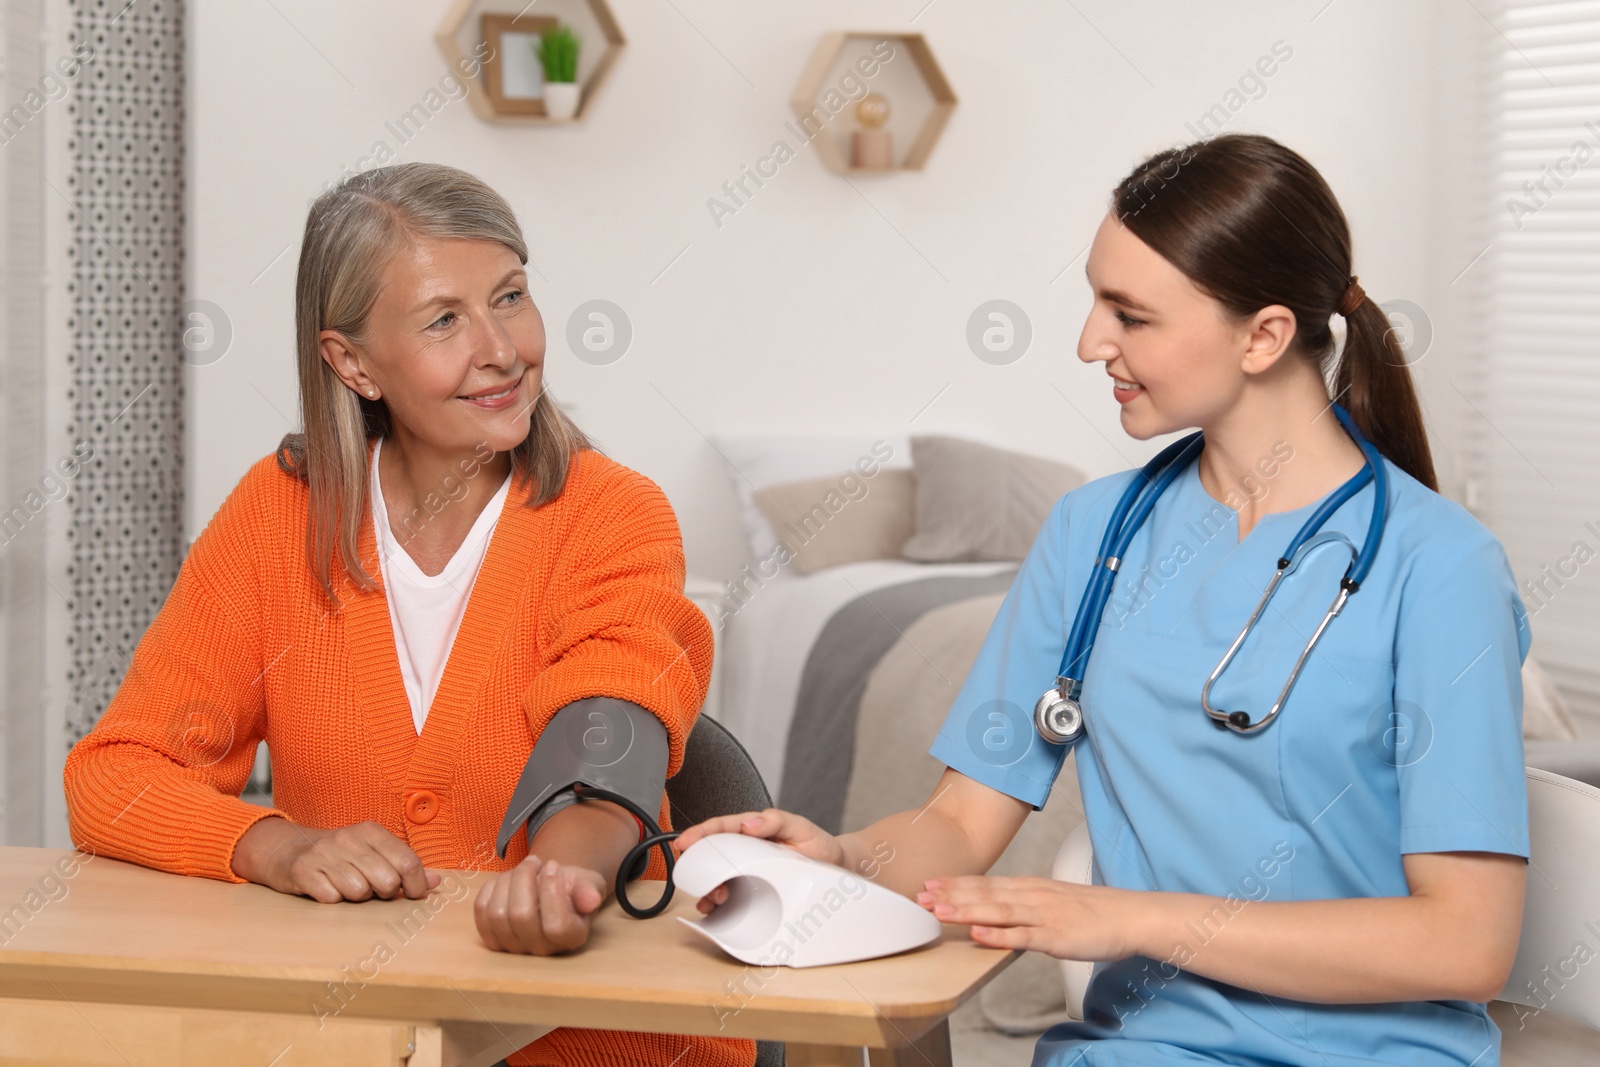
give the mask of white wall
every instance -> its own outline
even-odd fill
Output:
[[[477,120],[465,102],[447,104],[397,157],[447,162],[476,172],[509,197],[524,221],[539,274],[532,281],[551,336],[547,380],[609,454],[660,482],[680,514],[691,572],[730,577],[744,561],[733,496],[721,462],[702,435],[729,428],[955,431],[1072,460],[1096,476],[1146,458],[1158,444],[1125,438],[1102,370],[1080,364],[1073,351],[1088,299],[1080,256],[1105,208],[1110,187],[1143,154],[1192,137],[1192,123],[1281,39],[1294,53],[1227,127],[1276,135],[1321,167],[1354,223],[1357,274],[1378,300],[1404,297],[1431,308],[1462,265],[1440,251],[1455,212],[1434,202],[1436,180],[1460,147],[1432,132],[1464,87],[1435,73],[1459,67],[1465,15],[1444,4],[1349,0],[1121,3],[1105,0],[763,0],[612,0],[630,43],[586,122],[570,128],[495,126]],[[293,273],[306,206],[326,182],[394,136],[385,126],[434,88],[446,68],[431,39],[445,4],[418,0],[360,4],[277,0],[275,5],[210,3],[192,8],[189,296],[218,303],[232,320],[233,346],[221,361],[191,370],[187,523],[192,538],[250,463],[270,451],[298,417],[291,331]],[[786,133],[787,98],[821,34],[834,29],[926,32],[961,102],[925,172],[844,180],[805,149],[718,228],[705,201]],[[1033,320],[1032,350],[1009,367],[985,365],[966,349],[965,321],[977,304],[996,297],[1019,303]],[[563,340],[570,311],[594,297],[621,304],[635,327],[631,351],[610,367],[580,363]],[[1438,448],[1452,446],[1461,400],[1450,384],[1462,368],[1438,345],[1418,367]],[[1437,457],[1451,491],[1454,455]]]

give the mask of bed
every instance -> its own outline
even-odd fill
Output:
[[[927,752],[1016,572],[1017,563],[926,564],[881,559],[847,564],[766,586],[749,600],[723,631],[721,720],[745,743],[780,807],[807,817],[832,833],[858,828],[889,814],[926,804],[944,767]],[[1014,1033],[1035,1032],[1066,1016],[1059,969],[1045,957],[1030,953],[983,991],[974,1010],[991,1028]],[[1075,769],[1070,758],[1045,809],[1029,818],[995,869],[998,874],[1048,876],[1058,844],[1082,819]]]
[[[770,584],[749,599],[723,634],[722,720],[745,744],[775,797],[811,796],[818,781],[836,781],[835,768],[819,767],[818,750],[834,738],[853,749],[853,725],[864,689],[894,644],[896,633],[928,613],[958,610],[968,599],[982,599],[979,615],[1004,593],[1017,567],[1009,563],[923,564],[899,560],[871,560],[832,567],[817,573]],[[786,781],[791,732],[799,725],[793,756],[801,769],[824,770],[816,782]],[[947,700],[954,695],[947,682],[959,683],[963,665],[929,663]],[[826,820],[835,831],[840,811],[834,810]],[[847,708],[827,703],[842,698],[853,700]]]
[[[931,797],[944,766],[927,753],[1045,515],[1061,494],[1084,480],[1070,465],[952,438],[779,438],[759,435],[713,442],[735,469],[752,564],[723,608],[718,653],[718,718],[745,744],[779,806],[805,816],[831,832],[859,828],[893,812],[920,807]],[[987,987],[967,1014],[969,1024],[1018,1033],[1034,1033],[1067,1016],[1058,966],[1030,953]],[[1070,758],[1044,810],[1029,818],[994,873],[1048,876],[1059,844],[1082,819],[1075,769]],[[824,498],[833,477],[872,456],[871,488],[830,518],[832,543],[819,535],[795,565],[761,567],[781,539],[793,544],[806,503]],[[1004,558],[944,560],[973,555]],[[902,549],[925,560],[903,559]]]

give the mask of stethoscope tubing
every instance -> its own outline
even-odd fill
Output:
[[[1364,436],[1344,408],[1336,402],[1329,407],[1363,453],[1366,462],[1360,470],[1323,501],[1291,540],[1254,611],[1201,689],[1201,707],[1214,722],[1242,734],[1257,733],[1275,720],[1322,634],[1371,570],[1387,519],[1388,484],[1382,456]],[[1284,576],[1299,562],[1299,553],[1333,513],[1369,483],[1374,483],[1375,499],[1364,542],[1341,578],[1339,592],[1297,659],[1282,690],[1268,713],[1253,723],[1246,712],[1223,712],[1209,705],[1209,691],[1251,633]],[[1163,492],[1203,449],[1203,433],[1198,431],[1167,446],[1149,461],[1123,492],[1103,534],[1100,549],[1069,634],[1054,689],[1041,696],[1040,709],[1056,697],[1076,705],[1097,629],[1124,553]],[[1049,735],[1036,715],[1040,733],[1055,744],[1065,739]]]
[[[1251,615],[1201,689],[1201,707],[1211,720],[1240,734],[1257,734],[1275,721],[1285,705],[1302,670],[1332,620],[1336,617],[1370,571],[1387,517],[1387,474],[1380,454],[1339,408],[1342,422],[1366,457],[1368,463],[1315,511],[1290,544]],[[1227,712],[1213,707],[1208,699],[1212,688],[1243,645],[1283,579],[1301,560],[1301,553],[1329,516],[1370,482],[1375,482],[1375,498],[1366,538],[1360,551],[1355,553],[1341,580],[1339,591],[1298,656],[1280,692],[1267,713],[1254,721],[1243,711]]]
[[[1169,445],[1149,461],[1124,492],[1108,523],[1084,598],[1085,602],[1103,605],[1120,564],[1121,556],[1157,499],[1203,446],[1203,434],[1198,431]],[[1091,626],[1098,627],[1099,619],[1090,622],[1090,613],[1079,610],[1058,673],[1059,680],[1078,679],[1092,647]]]

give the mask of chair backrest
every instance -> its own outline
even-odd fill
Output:
[[[1082,885],[1092,885],[1093,853],[1087,822],[1082,822],[1075,827],[1063,842],[1053,864],[1052,876],[1055,880]],[[1088,961],[1060,960],[1066,992],[1066,1008],[1071,1018],[1082,1021],[1082,1006],[1093,970],[1094,964]]]
[[[665,783],[673,827],[680,830],[714,817],[764,809],[772,806],[771,795],[747,750],[723,725],[703,714],[698,718],[686,742],[684,759],[678,774]],[[755,1067],[785,1067],[786,1049],[783,1042],[757,1041]]]
[[[1546,1010],[1600,1030],[1600,789],[1547,770],[1527,769],[1530,853],[1524,913],[1517,957],[1509,980],[1498,999],[1536,1011]]]
[[[1530,861],[1518,954],[1509,980],[1498,998],[1535,1012],[1547,1010],[1600,1030],[1600,789],[1551,772],[1529,768],[1526,772],[1529,805]],[[1092,883],[1092,849],[1086,825],[1080,825],[1063,843],[1053,866],[1054,879],[1087,885]],[[1079,1019],[1093,966],[1091,962],[1061,961],[1069,1013]]]
[[[700,715],[687,739],[684,759],[678,774],[665,782],[673,826],[680,830],[716,816],[764,809],[772,805],[771,796],[749,754],[729,730],[714,719]]]

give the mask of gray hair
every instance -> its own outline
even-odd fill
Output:
[[[367,504],[369,442],[392,429],[387,406],[349,389],[320,354],[319,333],[331,329],[361,345],[389,260],[419,238],[467,238],[497,241],[527,264],[527,245],[511,208],[504,198],[472,174],[441,164],[407,163],[374,169],[353,176],[319,196],[308,213],[297,272],[295,331],[303,431],[285,436],[276,455],[280,468],[304,481],[311,491],[306,540],[307,560],[325,593],[337,605],[331,574],[335,543],[345,571],[360,590],[374,587],[359,559],[359,539]],[[534,406],[529,436],[511,451],[514,480],[536,486],[527,503],[536,508],[561,494],[571,459],[579,451],[596,447],[543,389]]]

